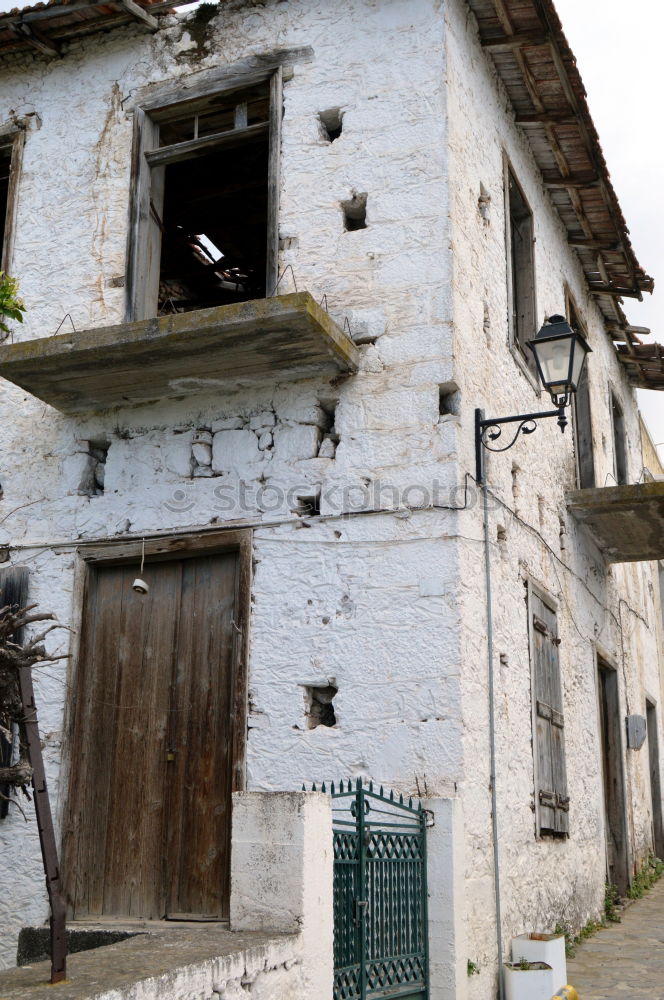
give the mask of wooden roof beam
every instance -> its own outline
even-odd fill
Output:
[[[15,21],[10,24],[11,30],[16,36],[25,40],[34,48],[42,53],[51,57],[60,57],[62,54],[60,47],[57,43],[42,33],[38,28],[34,27],[29,24],[22,21]]]
[[[569,236],[568,241],[569,246],[576,249],[601,250],[609,252],[616,252],[623,249],[621,241],[614,241],[590,238],[584,238],[573,236]]]
[[[517,124],[528,125],[546,124],[563,125],[573,125],[578,124],[577,118],[573,114],[568,111],[542,111],[534,110],[531,112],[520,112],[515,115],[515,120]]]
[[[512,34],[507,34],[498,38],[486,38],[481,40],[482,47],[490,52],[510,51],[515,49],[519,49],[525,46],[540,46],[550,44],[550,36],[540,31],[535,32],[516,32]]]
[[[599,176],[594,173],[576,174],[554,178],[547,174],[543,174],[543,181],[545,186],[551,190],[568,189],[572,188],[577,189],[589,188],[597,186],[601,182]]]
[[[119,0],[119,5],[123,8],[137,20],[142,22],[153,31],[157,30],[159,26],[158,20],[150,14],[141,6],[133,0]]]
[[[591,296],[607,296],[619,298],[624,297],[629,297],[636,298],[642,301],[642,294],[640,290],[632,287],[624,287],[622,288],[592,283],[589,286]]]

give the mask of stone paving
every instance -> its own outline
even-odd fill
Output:
[[[568,982],[576,988],[582,1000],[664,1000],[664,878],[623,913],[621,923],[610,925],[579,946],[575,958],[567,963]]]

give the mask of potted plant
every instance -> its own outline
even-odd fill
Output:
[[[554,973],[550,965],[544,962],[531,962],[525,959],[519,961],[507,963],[503,965],[506,1000],[550,1000],[555,991]]]
[[[553,968],[555,989],[567,983],[565,940],[564,934],[550,934],[538,932],[530,932],[512,938],[512,961],[517,962],[522,959],[532,962],[545,962]]]

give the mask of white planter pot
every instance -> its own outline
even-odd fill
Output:
[[[565,944],[564,935],[532,933],[518,936],[512,939],[512,962],[516,963],[523,958],[530,962],[543,962],[551,966],[554,976],[554,986],[556,990],[567,983]]]
[[[506,1000],[551,1000],[556,988],[554,984],[553,969],[544,963],[535,963],[536,967],[524,970],[509,964],[503,966],[504,979]]]

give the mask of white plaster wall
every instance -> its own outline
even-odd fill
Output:
[[[122,322],[125,292],[115,281],[124,274],[133,104],[155,84],[196,79],[219,66],[283,47],[311,47],[312,57],[296,63],[285,85],[281,183],[282,268],[291,263],[300,287],[327,298],[334,317],[377,341],[363,346],[361,373],[339,385],[326,379],[280,380],[230,391],[76,418],[65,417],[6,383],[0,385],[0,448],[4,497],[0,504],[0,542],[13,545],[12,562],[32,567],[32,597],[71,625],[78,621],[76,540],[238,523],[256,524],[247,780],[249,789],[298,789],[302,782],[367,774],[407,793],[445,794],[461,773],[459,622],[453,516],[441,511],[334,518],[351,508],[460,503],[448,488],[454,483],[457,418],[438,418],[438,386],[452,379],[451,300],[447,205],[443,22],[437,0],[351,0],[342,4],[236,2],[199,31],[181,14],[154,36],[132,27],[75,44],[60,63],[26,56],[3,68],[1,120],[38,111],[26,139],[12,270],[19,277],[28,312],[16,338],[48,336],[69,312],[77,329]],[[12,965],[18,927],[43,921],[47,914],[35,824],[14,814],[0,826],[0,916],[4,933],[0,961]],[[36,683],[56,820],[62,817],[66,773],[60,769],[64,715],[71,691],[65,662],[41,671]],[[307,730],[303,683],[333,678],[338,687],[336,728]],[[78,495],[86,441],[109,441],[103,496]],[[340,438],[334,457],[318,457],[320,401],[338,400],[335,425]],[[368,192],[366,230],[345,233],[339,204],[354,190]],[[194,473],[192,435],[203,428],[213,434],[213,478]],[[332,106],[344,110],[343,135],[331,145],[323,140],[317,115]],[[308,521],[292,512],[296,496],[319,491],[324,519]],[[58,639],[62,652],[76,641],[65,633]]]
[[[606,568],[601,555],[565,512],[564,491],[575,487],[573,437],[569,429],[563,438],[553,420],[540,423],[535,436],[522,439],[510,453],[488,457],[488,481],[504,506],[493,502],[489,520],[494,610],[494,663],[496,674],[497,784],[504,941],[522,930],[552,930],[557,922],[575,929],[602,910],[605,872],[603,815],[595,674],[597,649],[619,669],[622,714],[645,711],[645,691],[659,691],[656,616],[651,568],[647,563]],[[548,409],[546,398],[536,394],[508,347],[503,178],[503,151],[508,156],[534,213],[538,321],[565,308],[565,285],[569,286],[594,348],[588,364],[598,487],[613,469],[609,405],[609,384],[621,401],[625,413],[630,481],[636,482],[642,469],[634,395],[623,376],[598,311],[586,291],[583,275],[559,220],[545,192],[523,133],[514,124],[506,97],[490,61],[477,42],[475,23],[461,0],[446,5],[455,353],[460,360],[454,376],[461,389],[460,469],[473,469],[473,409],[483,406],[488,416]],[[494,996],[496,956],[489,764],[485,580],[481,512],[478,506],[459,519],[464,537],[459,546],[462,618],[464,777],[459,789],[465,822],[466,878],[464,893],[468,958],[480,966],[480,974],[467,978],[470,1000]],[[557,602],[564,704],[568,787],[571,798],[569,841],[535,838],[531,700],[525,584],[530,579]],[[626,751],[627,805],[633,863],[639,865],[650,844],[649,785],[645,752]],[[490,197],[486,220],[478,209],[482,184]],[[505,541],[498,541],[498,527],[505,531]]]

